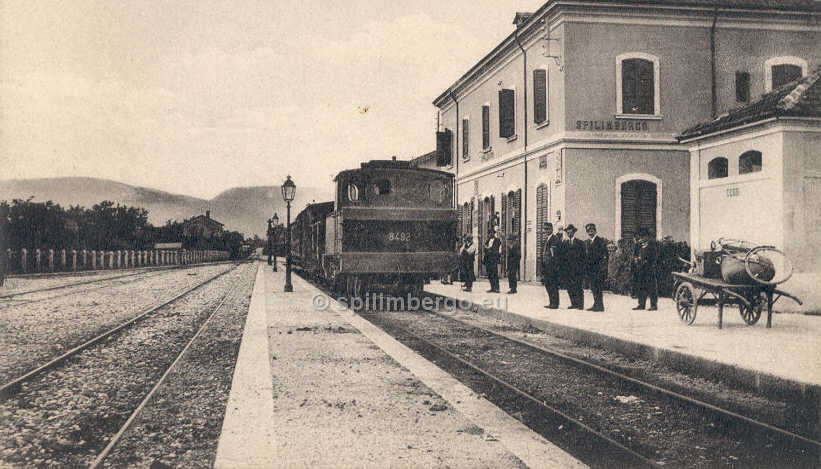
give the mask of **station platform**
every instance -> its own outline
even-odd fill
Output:
[[[352,313],[297,276],[292,276],[293,292],[283,293],[284,267],[275,273],[266,263],[260,261],[214,465],[218,468],[343,467],[467,467],[586,467],[433,365],[360,317]]]
[[[719,376],[725,380],[760,392],[787,392],[810,396],[821,397],[821,316],[773,313],[772,328],[766,329],[766,311],[756,325],[750,326],[745,324],[735,306],[724,307],[723,328],[718,329],[717,306],[699,306],[695,323],[688,325],[679,320],[673,299],[659,298],[658,311],[632,310],[638,301],[627,296],[604,293],[605,312],[568,309],[569,301],[566,291],[560,289],[560,309],[545,309],[548,299],[542,284],[520,284],[516,294],[506,294],[507,279],[500,279],[502,293],[485,293],[489,288],[488,281],[475,282],[471,292],[462,292],[461,283],[445,285],[436,280],[425,286],[425,291],[470,302],[473,311],[517,324],[527,324],[578,341],[617,351],[623,354],[661,362],[681,371],[709,377]],[[585,289],[585,308],[592,306],[592,293]]]

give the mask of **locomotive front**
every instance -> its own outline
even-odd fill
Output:
[[[333,240],[326,251],[335,261],[335,273],[351,293],[359,294],[367,290],[420,291],[426,277],[453,271],[457,266],[456,242],[457,213],[453,206],[453,175],[446,172],[408,167],[406,162],[385,161],[364,163],[360,169],[345,171],[337,176],[336,210],[333,223],[328,223],[326,241]]]

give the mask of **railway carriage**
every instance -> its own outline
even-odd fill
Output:
[[[323,252],[325,232],[325,222],[327,215],[333,211],[334,202],[325,202],[310,204],[298,214],[292,225],[292,263],[311,277],[321,277],[322,272],[321,263],[321,256]]]
[[[362,163],[361,168],[343,171],[335,178],[335,202],[311,205],[297,216],[298,223],[292,228],[293,246],[300,254],[298,262],[303,269],[315,271],[338,291],[342,291],[351,296],[360,296],[369,291],[381,291],[401,294],[420,291],[426,278],[455,270],[458,261],[456,251],[457,213],[453,206],[454,176],[450,173],[429,169],[411,168],[407,162],[393,160]],[[312,235],[305,235],[310,228]]]

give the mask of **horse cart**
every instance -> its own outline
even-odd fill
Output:
[[[772,326],[772,306],[783,296],[802,304],[800,299],[784,291],[777,289],[777,285],[788,280],[792,274],[792,264],[784,254],[773,246],[757,245],[745,241],[722,238],[711,243],[711,251],[696,252],[694,263],[680,259],[691,266],[689,272],[673,272],[675,284],[674,298],[679,319],[689,325],[694,322],[700,304],[704,304],[706,296],[710,295],[716,301],[718,308],[718,327],[722,329],[723,311],[725,305],[736,306],[742,318],[747,325],[756,325],[765,307],[767,314],[767,329]]]

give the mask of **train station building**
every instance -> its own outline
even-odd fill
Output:
[[[805,0],[763,2],[755,0],[711,1],[685,0],[656,1],[650,0],[549,0],[535,13],[515,13],[513,32],[433,101],[439,112],[436,162],[456,175],[456,198],[462,221],[460,229],[482,244],[489,227],[522,237],[521,279],[537,280],[543,221],[558,225],[596,223],[600,235],[612,240],[633,237],[640,228],[649,228],[657,238],[670,237],[676,241],[700,241],[703,236],[691,236],[693,205],[691,197],[692,166],[690,146],[676,139],[686,129],[756,100],[758,96],[809,73],[821,64],[821,14],[816,2]],[[476,268],[482,274],[481,259]]]
[[[684,131],[680,137],[682,143],[688,145],[691,157],[691,244],[698,249],[709,249],[711,240],[721,237],[744,239],[781,248],[794,265],[795,271],[821,273],[821,66],[812,73],[799,80],[771,91],[750,104],[733,110],[712,121],[702,123]]]

